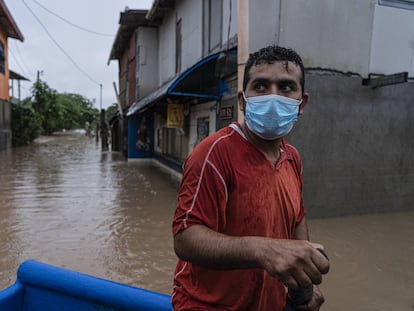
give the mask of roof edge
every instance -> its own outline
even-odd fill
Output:
[[[23,42],[24,41],[24,37],[17,25],[6,5],[3,0],[0,0],[0,10],[4,12],[6,23],[7,21],[8,25],[4,25],[8,28],[11,28],[11,32],[9,29],[7,32],[8,37],[14,38],[19,40]]]

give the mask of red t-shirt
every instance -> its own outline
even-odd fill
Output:
[[[185,162],[182,182],[178,198],[178,203],[173,222],[173,235],[195,224],[200,224],[218,232],[232,236],[261,236],[282,239],[292,239],[295,227],[303,218],[305,214],[302,198],[302,168],[299,153],[294,147],[282,141],[280,157],[276,164],[272,163],[252,144],[244,137],[237,122],[205,138],[194,150]],[[174,310],[246,310],[281,311],[285,305],[286,293],[284,285],[261,269],[215,270],[179,260],[176,269],[172,299]]]

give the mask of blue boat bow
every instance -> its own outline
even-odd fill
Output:
[[[14,284],[0,292],[0,310],[9,311],[104,311],[172,311],[171,296],[107,280],[32,260],[27,260],[20,265],[17,274],[17,279]]]

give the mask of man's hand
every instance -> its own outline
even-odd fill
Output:
[[[323,249],[322,245],[309,242],[305,240],[277,240],[268,239],[263,240],[259,248],[258,260],[263,268],[270,274],[285,284],[289,288],[295,289],[299,287],[307,287],[316,284],[320,284],[322,280],[322,275],[329,271],[329,262],[327,258],[316,249],[320,248]]]
[[[272,276],[278,279],[289,288],[307,287],[316,284],[320,284],[322,280],[322,275],[329,271],[329,260],[316,249],[323,249],[323,245],[312,243],[306,240],[298,240],[276,239],[255,236],[241,237],[234,237],[222,234],[200,225],[194,225],[174,236],[174,247],[177,255],[180,259],[188,261],[214,269],[264,269]]]
[[[299,311],[317,311],[319,310],[321,306],[325,301],[324,297],[318,286],[314,286],[313,289],[313,295],[311,300],[307,303],[303,305],[297,306],[296,305],[296,310]]]

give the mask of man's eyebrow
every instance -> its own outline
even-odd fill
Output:
[[[278,84],[298,84],[298,81],[294,80],[296,79],[290,78],[285,78],[287,79],[282,79],[277,81]]]
[[[283,84],[298,84],[298,82],[294,79],[293,78],[273,79],[265,77],[255,77],[251,82],[251,84],[256,83],[261,83],[268,84],[272,83]]]
[[[257,77],[255,78],[251,81],[252,85],[254,83],[271,83],[271,79],[263,77]]]

